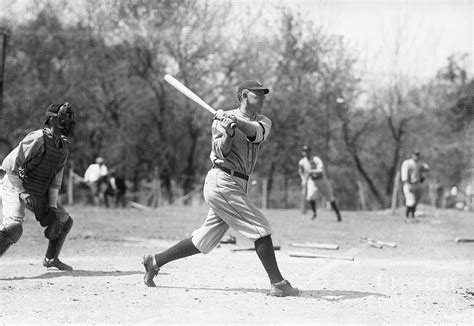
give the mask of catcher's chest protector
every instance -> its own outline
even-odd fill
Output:
[[[52,136],[43,135],[44,143],[44,150],[43,155],[38,164],[31,163],[27,163],[23,170],[24,172],[22,176],[23,185],[27,192],[34,195],[42,195],[46,193],[50,182],[53,177],[60,169],[60,164],[68,154],[68,150],[67,146],[63,148],[58,148],[55,146],[55,142]]]

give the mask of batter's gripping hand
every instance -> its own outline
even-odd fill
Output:
[[[235,129],[236,127],[236,122],[237,120],[235,116],[227,113],[221,109],[219,109],[220,110],[217,110],[215,116],[214,114],[214,119],[220,121],[222,126],[227,129],[227,125],[228,121],[224,121],[225,119],[230,120],[231,120],[229,127],[231,129]],[[224,124],[225,122],[225,126]]]

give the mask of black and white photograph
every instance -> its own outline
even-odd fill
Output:
[[[474,0],[0,0],[0,325],[427,325],[474,325]]]

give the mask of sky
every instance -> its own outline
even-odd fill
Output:
[[[472,55],[474,54],[474,0],[328,0],[233,0],[234,3],[255,5],[263,2],[266,7],[275,7],[281,4],[300,11],[305,19],[309,19],[319,25],[330,34],[341,35],[350,47],[356,51],[361,59],[362,64],[361,68],[369,73],[384,75],[396,73],[400,73],[410,77],[422,79],[432,77],[439,68],[446,66],[448,56],[457,53],[468,53],[471,57],[468,63],[468,70],[474,76],[474,67]]]
[[[226,1],[230,1],[236,5],[262,7],[267,9],[263,11],[263,15],[271,15],[274,9],[281,5],[300,11],[305,19],[310,20],[323,27],[328,33],[342,36],[351,49],[357,53],[361,63],[360,69],[368,74],[386,76],[397,73],[420,79],[430,78],[442,67],[446,66],[448,56],[457,53],[467,53],[471,56],[468,62],[468,70],[472,76],[474,72],[473,56],[474,52],[474,0],[310,0],[207,0],[215,5]],[[0,0],[0,8],[12,7],[14,14],[22,14],[26,5],[33,0]]]
[[[332,33],[341,35],[358,49],[367,62],[367,68],[381,72],[389,73],[393,70],[400,70],[406,74],[416,76],[427,77],[440,67],[445,66],[447,62],[447,57],[457,52],[474,54],[474,0],[429,1],[414,0],[410,1],[380,0],[376,1],[348,0],[336,0],[334,1],[301,1],[302,5],[307,7],[308,16],[322,24]],[[474,72],[471,57],[470,66],[470,72]],[[396,55],[397,43],[400,50]]]

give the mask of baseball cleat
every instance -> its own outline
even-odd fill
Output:
[[[286,280],[284,280],[280,281],[280,282],[272,284],[271,291],[270,289],[269,295],[274,296],[280,297],[291,296],[297,296],[301,293],[300,292],[297,288],[293,288],[290,283]]]
[[[58,259],[49,259],[45,257],[43,260],[43,266],[49,268],[56,267],[58,270],[71,271],[74,269],[72,267],[62,262]]]
[[[158,267],[154,265],[153,260],[153,255],[144,255],[143,258],[142,264],[145,266],[144,282],[148,287],[156,287],[156,285],[153,279],[158,273],[159,269]]]

